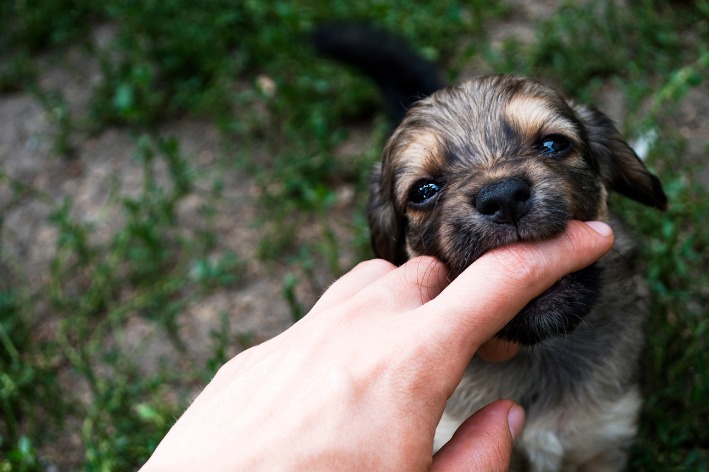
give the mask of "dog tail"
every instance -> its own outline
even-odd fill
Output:
[[[388,32],[363,23],[336,23],[318,28],[311,38],[318,53],[324,56],[355,67],[373,79],[383,94],[388,114],[394,126],[399,124],[412,104],[445,86],[434,65],[417,53],[402,39]]]

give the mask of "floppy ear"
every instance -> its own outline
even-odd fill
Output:
[[[400,265],[407,261],[405,250],[405,239],[403,225],[403,216],[397,215],[391,195],[391,185],[382,184],[381,164],[377,163],[374,168],[370,188],[370,196],[367,208],[367,213],[370,230],[372,245],[376,256],[396,265]]]
[[[588,131],[591,149],[597,157],[602,179],[607,188],[646,205],[663,210],[667,210],[667,199],[659,179],[651,174],[633,150],[622,137],[612,121],[605,115],[598,110],[581,105],[573,106],[582,119]]]

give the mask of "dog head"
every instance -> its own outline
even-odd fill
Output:
[[[373,246],[377,255],[398,265],[417,255],[432,255],[448,265],[453,279],[484,253],[494,248],[518,241],[531,241],[551,238],[563,232],[569,220],[608,220],[607,194],[615,191],[644,204],[664,209],[668,203],[659,180],[648,171],[608,118],[598,111],[566,100],[554,90],[538,82],[521,77],[496,75],[481,77],[437,92],[416,104],[390,138],[384,150],[381,164],[375,169],[368,211]],[[563,278],[529,304],[497,335],[501,338],[530,345],[555,335],[570,332],[590,310],[598,295],[599,270],[595,265]]]

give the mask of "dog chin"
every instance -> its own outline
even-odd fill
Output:
[[[570,334],[590,311],[599,297],[600,287],[600,269],[596,263],[584,269],[565,276],[543,293],[531,301],[505,326],[496,334],[497,338],[529,346],[538,344],[554,337]]]

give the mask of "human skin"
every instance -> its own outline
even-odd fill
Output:
[[[325,471],[420,471],[507,470],[514,440],[521,430],[524,412],[513,400],[501,400],[485,407],[465,422],[448,444],[432,457],[433,436],[447,401],[461,379],[467,364],[479,348],[487,360],[501,361],[515,354],[517,346],[499,343],[491,337],[536,296],[564,275],[588,266],[609,251],[613,243],[612,231],[605,223],[571,221],[565,233],[550,241],[515,244],[488,252],[449,284],[445,267],[433,258],[419,257],[398,268],[383,260],[364,261],[333,284],[304,318],[280,335],[240,354],[226,363],[165,437],[141,471]]]

